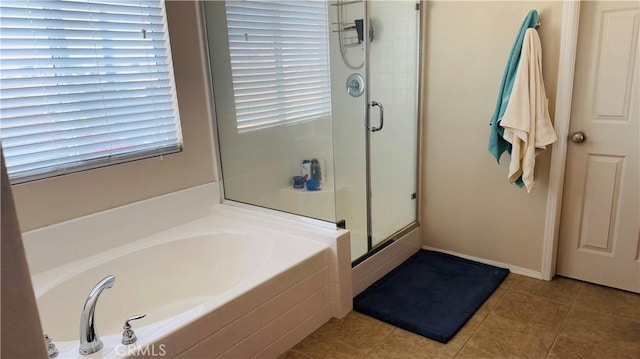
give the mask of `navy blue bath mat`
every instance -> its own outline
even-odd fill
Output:
[[[446,344],[472,316],[508,275],[509,270],[468,260],[439,252],[421,250],[399,266],[354,298],[354,310],[396,326]]]

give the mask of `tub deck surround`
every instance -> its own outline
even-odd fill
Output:
[[[167,357],[268,357],[280,355],[332,317],[344,317],[351,309],[351,275],[348,231],[328,229],[228,205],[214,205],[207,216],[155,233],[31,275],[44,329],[54,340],[63,358],[78,357],[87,358],[78,354],[79,313],[90,289],[104,276],[112,274],[116,276],[114,287],[103,293],[96,307],[96,327],[105,347],[88,358],[116,358],[124,355],[127,350],[120,343],[124,321],[129,316],[145,313],[147,317],[132,324],[139,341],[129,348],[140,348],[142,354],[150,355],[149,350],[161,351]],[[38,236],[50,235],[49,239],[63,247],[65,243],[65,230],[56,229],[47,233],[47,227]],[[91,222],[108,221],[114,218],[114,210],[92,216]],[[66,223],[61,226],[68,229],[84,225]],[[84,244],[90,247],[92,239],[90,235]]]
[[[24,246],[31,274],[38,273],[126,244],[139,239],[209,215],[212,206],[220,203],[219,186],[216,182],[194,187],[100,212],[23,233]]]

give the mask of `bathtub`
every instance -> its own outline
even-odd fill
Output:
[[[349,283],[340,283],[340,278],[349,271],[348,233],[316,227],[219,204],[205,217],[33,274],[32,279],[43,330],[48,333],[58,347],[60,358],[115,358],[131,356],[137,357],[226,358],[276,357],[333,316],[340,317],[350,310],[350,293],[343,292]],[[80,312],[90,289],[106,275],[115,275],[116,279],[112,288],[103,291],[96,306],[95,326],[104,344],[103,349],[89,356],[78,355]],[[139,341],[129,346],[120,345],[124,319],[138,314],[146,314],[145,318],[131,322]]]

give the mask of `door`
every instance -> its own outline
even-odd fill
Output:
[[[639,167],[640,137],[639,114],[640,57],[638,53],[640,11],[638,2],[582,2],[574,81],[571,120],[559,240],[557,274],[640,293],[640,182]]]
[[[370,105],[368,126],[370,201],[369,235],[371,248],[375,248],[396,233],[416,220],[417,150],[417,106],[419,37],[419,13],[415,0],[403,0],[399,1],[367,1],[367,11],[372,41],[368,42],[367,68],[368,72],[368,96]]]

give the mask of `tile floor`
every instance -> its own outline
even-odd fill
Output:
[[[619,358],[640,359],[640,295],[559,277],[549,282],[511,274],[448,344],[441,344],[353,311],[341,320],[331,320],[279,358],[282,359],[365,358],[371,359],[466,358],[595,358],[610,359]]]

